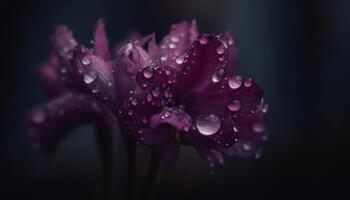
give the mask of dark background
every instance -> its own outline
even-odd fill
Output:
[[[30,141],[25,137],[23,129],[23,116],[32,106],[45,102],[47,97],[39,90],[36,72],[39,64],[47,59],[49,48],[49,38],[55,25],[66,24],[73,30],[76,38],[82,43],[88,45],[92,35],[92,28],[99,17],[105,18],[111,45],[115,43],[127,35],[130,30],[138,30],[145,35],[156,31],[158,40],[167,32],[171,24],[183,20],[197,19],[200,32],[217,33],[227,29],[235,34],[239,47],[239,63],[238,72],[253,77],[265,90],[265,98],[269,105],[268,124],[269,139],[266,143],[261,159],[250,161],[227,157],[225,165],[217,170],[214,176],[209,175],[204,164],[193,149],[183,148],[179,162],[167,172],[161,186],[161,199],[340,199],[349,199],[349,145],[350,139],[348,78],[350,70],[350,1],[294,0],[286,1],[260,0],[194,0],[110,1],[86,0],[58,1],[10,1],[6,0],[1,2],[1,60],[0,99],[1,103],[0,168],[0,199],[93,199],[96,195],[96,187],[98,180],[99,168],[91,126],[86,126],[74,131],[62,144],[54,157],[50,159],[32,148]],[[139,162],[139,170],[144,171],[147,166],[145,162]],[[125,177],[121,176],[118,189],[122,190]],[[121,150],[119,161],[125,164]]]

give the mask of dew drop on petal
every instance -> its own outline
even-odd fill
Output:
[[[150,66],[149,67],[145,67],[142,71],[143,72],[143,76],[148,79],[153,77],[154,73],[154,69]]]
[[[227,105],[227,106],[229,110],[234,112],[239,110],[241,108],[241,104],[239,100],[233,100],[232,102]]]
[[[224,53],[225,51],[225,47],[223,45],[219,45],[221,46],[217,47],[216,52],[220,55]]]
[[[252,80],[253,79],[249,78],[245,80],[244,79],[244,83],[245,87],[250,87],[252,84]]]
[[[151,92],[154,97],[158,97],[160,94],[160,88],[157,86],[155,86],[152,90]]]
[[[148,122],[147,118],[145,117],[143,117],[142,120],[143,123],[147,124]]]
[[[177,46],[173,43],[171,43],[167,46],[171,49],[173,49]]]
[[[207,115],[202,115],[198,116],[196,122],[196,126],[199,132],[204,135],[209,136],[214,134],[218,132],[221,127],[221,122],[219,118],[215,115],[211,114]]]
[[[147,102],[153,101],[152,100],[152,95],[150,94],[149,93],[146,97]]]
[[[265,130],[265,126],[264,123],[257,121],[259,122],[255,122],[252,127],[252,130],[257,133],[260,133],[264,131]]]
[[[67,69],[65,68],[61,68],[60,72],[63,74],[66,74],[67,73]]]
[[[90,64],[91,62],[89,57],[85,56],[86,57],[83,57],[81,61],[84,66],[85,64],[85,66]]]
[[[44,122],[46,117],[46,115],[43,109],[40,109],[36,111],[35,112],[32,117],[33,122],[38,123],[36,124],[40,124]]]
[[[95,72],[91,71],[87,73],[84,75],[84,81],[86,84],[90,84],[94,82],[96,80],[97,76],[97,74]]]
[[[238,126],[234,126],[233,128],[234,132],[237,132],[235,133],[239,132],[239,127]]]
[[[208,43],[208,38],[205,36],[201,36],[199,39],[200,44],[204,45]]]
[[[133,106],[137,105],[137,99],[132,99],[131,101],[132,105],[135,105]]]
[[[211,76],[213,82],[215,83],[219,82],[223,79],[225,72],[223,69],[221,69],[217,71],[212,74],[212,78]]]
[[[235,76],[231,78],[230,78],[228,82],[229,87],[232,89],[238,89],[242,84],[242,78],[239,76]]]
[[[265,113],[269,112],[268,111],[268,105],[266,104],[264,104],[262,108],[262,112]]]
[[[178,65],[181,65],[184,61],[184,57],[182,56],[180,56],[176,58],[175,61]]]
[[[244,151],[245,150],[249,151],[247,150],[251,150],[252,147],[250,142],[247,142],[243,144]]]

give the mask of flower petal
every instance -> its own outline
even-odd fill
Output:
[[[50,65],[51,64],[47,64],[44,66],[39,68],[38,73],[39,73],[39,77],[40,85],[45,92],[46,92],[49,97],[54,97],[62,94],[67,91],[67,89],[64,85],[60,79],[58,74],[54,66]]]
[[[68,131],[84,123],[105,123],[113,123],[109,120],[115,119],[112,116],[104,106],[96,101],[93,97],[85,95],[73,93],[67,93],[58,97],[47,104],[34,109],[27,115],[26,124],[27,133],[30,137],[37,145],[48,153],[52,153],[61,140],[67,135]]]
[[[94,34],[94,54],[101,57],[102,58],[106,61],[110,60],[110,53],[108,45],[108,40],[105,29],[105,23],[103,19],[99,19],[96,26]]]
[[[211,84],[221,81],[224,77],[226,72],[227,56],[227,52],[222,42],[215,36],[201,35],[194,41],[191,48],[188,52],[188,57],[182,62],[179,75],[177,76],[176,95],[179,100],[183,100],[187,95],[193,91],[202,89],[206,87]]]
[[[190,116],[184,112],[183,108],[175,107],[164,107],[162,111],[161,112],[154,115],[150,118],[150,125],[152,128],[156,128],[162,124],[165,123],[169,124],[176,128],[177,130],[182,131],[188,132],[192,126],[192,121]]]
[[[173,67],[177,69],[180,67],[177,63],[181,62],[187,51],[191,46],[192,43],[198,35],[196,23],[195,21],[190,22],[192,23],[185,22],[174,24],[171,28],[170,32],[164,38],[161,43],[159,52],[159,56],[162,63],[169,66]],[[175,60],[178,59],[178,62]]]
[[[92,51],[81,46],[77,46],[74,51],[74,60],[72,63],[73,69],[74,67],[75,72],[79,77],[78,81],[82,84],[87,88],[89,88],[90,92],[102,101],[107,103],[115,109],[115,86],[113,78],[112,68],[112,64],[99,56],[94,55]]]
[[[229,75],[233,75],[234,73],[238,57],[238,50],[236,44],[236,42],[233,36],[229,31],[225,31],[221,37],[222,42],[224,45],[228,52],[228,57],[227,70],[227,74]]]

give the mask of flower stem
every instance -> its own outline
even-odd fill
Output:
[[[131,139],[126,136],[123,136],[125,142],[127,155],[127,198],[128,200],[132,200],[136,197],[134,195],[135,191],[135,187],[136,163],[136,145]]]
[[[107,128],[102,126],[97,126],[96,129],[96,141],[98,154],[101,162],[102,180],[101,192],[101,196],[105,199],[112,199],[113,193],[113,182],[115,174],[114,173],[114,155],[113,146],[114,140],[113,133],[111,130],[107,130]]]
[[[154,152],[151,152],[151,158],[150,165],[146,179],[142,191],[141,189],[141,194],[140,199],[147,200],[155,199],[156,197],[156,191],[160,182],[161,181],[164,170],[162,169],[161,168],[158,157],[157,156]]]

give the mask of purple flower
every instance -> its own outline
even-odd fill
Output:
[[[239,76],[234,71],[237,58],[237,48],[233,36],[228,32],[218,35],[197,34],[196,22],[189,23],[184,22],[172,26],[170,33],[163,39],[160,45],[156,45],[154,34],[141,38],[133,39],[120,48],[114,65],[116,86],[124,96],[119,107],[118,116],[122,128],[140,144],[152,146],[164,164],[172,164],[177,160],[180,149],[180,144],[192,145],[196,148],[203,159],[212,167],[218,164],[224,164],[222,153],[239,156],[247,158],[259,155],[263,141],[266,137],[264,116],[267,108],[263,101],[263,91],[252,79]]]
[[[57,27],[52,38],[52,52],[49,60],[44,66],[39,69],[39,78],[42,87],[52,100],[44,105],[38,106],[27,114],[26,121],[27,133],[39,147],[48,152],[52,152],[57,145],[68,132],[75,127],[85,123],[93,123],[99,126],[111,128],[116,124],[115,117],[108,106],[115,101],[115,88],[112,75],[112,70],[107,38],[104,28],[104,22],[99,20],[96,27],[93,41],[94,45],[93,49],[88,49],[78,44],[66,26],[59,26]]]

